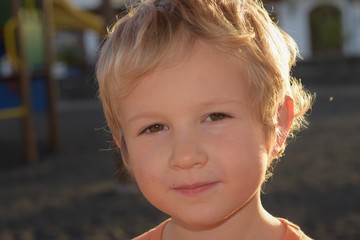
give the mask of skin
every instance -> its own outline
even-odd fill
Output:
[[[235,57],[217,50],[205,43],[198,40],[190,55],[172,65],[164,64],[145,76],[131,93],[119,100],[119,112],[123,135],[126,142],[131,170],[142,193],[154,206],[171,216],[171,221],[165,227],[163,239],[265,239],[281,239],[284,233],[283,225],[263,209],[260,199],[260,189],[263,182],[270,155],[275,149],[267,150],[262,122],[251,107],[249,95],[249,85],[243,70],[241,61]],[[280,123],[286,132],[291,120],[289,106],[291,101],[287,100],[280,112]],[[170,54],[165,62],[170,62]],[[282,144],[283,140],[279,139],[278,144]]]

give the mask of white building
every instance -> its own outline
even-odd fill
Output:
[[[280,27],[290,34],[295,40],[299,46],[300,53],[305,60],[320,57],[325,58],[352,57],[360,57],[360,0],[263,0],[269,11],[278,19]],[[90,10],[98,7],[103,0],[70,0],[74,5],[80,8]],[[130,0],[107,0],[114,7],[118,7]]]
[[[300,52],[305,60],[316,57],[360,57],[360,0],[277,0],[269,1],[264,1],[267,8],[271,12],[278,18],[280,26],[295,39],[299,46]]]

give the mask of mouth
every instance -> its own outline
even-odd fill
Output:
[[[218,182],[204,182],[206,183],[202,183],[186,184],[177,186],[172,189],[182,195],[192,197],[197,196],[204,193],[209,191],[216,187],[218,184]]]

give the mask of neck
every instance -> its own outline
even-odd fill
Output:
[[[222,222],[215,226],[212,226],[208,228],[199,230],[190,230],[179,225],[173,220],[171,220],[165,229],[163,239],[166,240],[170,239],[173,240],[186,240],[205,239],[209,240],[228,239],[240,239],[244,240],[249,239],[273,239],[280,240],[285,231],[280,221],[269,214],[262,206],[260,199],[260,194],[256,194],[247,204],[230,215]]]

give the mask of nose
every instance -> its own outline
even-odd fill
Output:
[[[199,168],[205,165],[208,161],[208,156],[202,142],[200,138],[194,134],[183,134],[173,139],[172,147],[172,151],[171,156],[169,160],[169,164],[172,169],[190,169],[194,167],[198,167]]]

